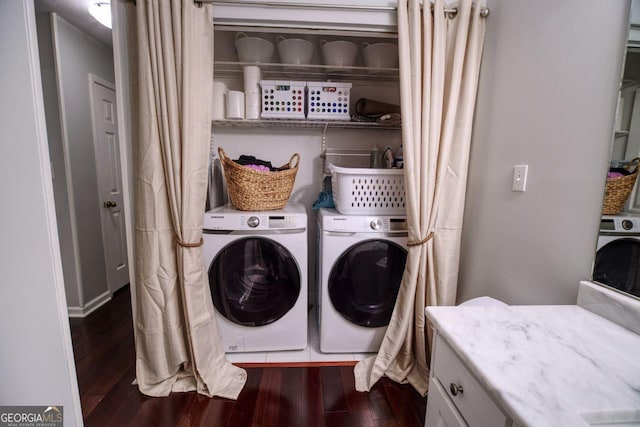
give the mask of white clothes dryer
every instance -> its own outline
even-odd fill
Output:
[[[627,215],[602,216],[600,227],[593,273],[593,280],[618,290],[640,297],[640,217]]]
[[[319,244],[317,270],[317,281],[319,288],[319,323],[320,351],[327,353],[360,352],[373,352],[378,350],[383,338],[393,310],[406,262],[407,225],[405,216],[343,215],[332,209],[319,209],[318,220]]]
[[[307,226],[307,214],[303,205],[291,204],[280,210],[254,212],[240,211],[230,206],[222,206],[206,212],[204,216],[203,233],[203,254],[220,336],[227,352],[271,351],[304,349],[307,344],[307,297],[308,293]]]

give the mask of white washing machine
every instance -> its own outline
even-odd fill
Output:
[[[209,283],[220,335],[227,352],[271,351],[304,349],[307,344],[307,296],[308,292],[307,227],[307,213],[302,205],[291,204],[280,210],[256,212],[240,211],[230,206],[217,207],[205,213],[203,229],[205,269],[208,273]]]
[[[593,273],[593,280],[618,290],[640,297],[640,217],[625,215],[618,215],[614,216],[602,216]]]
[[[379,349],[392,313],[405,266],[407,254],[407,225],[405,216],[343,215],[332,209],[320,209],[318,215],[319,248],[318,252],[317,281],[319,288],[319,319],[320,351],[327,353],[360,352],[373,352]]]

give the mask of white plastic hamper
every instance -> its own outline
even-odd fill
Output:
[[[404,169],[398,169],[344,168],[331,164],[330,169],[332,173],[332,187],[334,203],[337,211],[342,214],[378,215],[405,215]]]

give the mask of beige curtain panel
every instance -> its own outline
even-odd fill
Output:
[[[398,13],[402,131],[404,149],[405,181],[409,235],[409,253],[394,311],[378,354],[357,364],[354,371],[357,391],[367,391],[384,375],[398,382],[408,382],[424,396],[428,389],[429,341],[425,325],[425,307],[433,305],[455,305],[456,296],[461,235],[472,125],[486,20],[480,16],[483,5],[479,0],[462,0],[454,5],[459,10],[455,15],[444,11],[446,5],[443,0],[435,0],[430,8],[421,8],[418,0],[398,0]]]
[[[136,273],[134,318],[136,349],[136,375],[140,392],[152,396],[165,396],[174,391],[195,391],[208,396],[218,396],[235,399],[242,389],[246,380],[246,372],[228,362],[219,339],[211,298],[202,258],[202,225],[207,183],[207,165],[209,157],[211,102],[213,67],[213,25],[211,5],[196,6],[192,0],[138,0],[136,4],[136,24],[128,27],[137,31],[137,74],[133,79],[138,89],[134,100],[136,135]]]

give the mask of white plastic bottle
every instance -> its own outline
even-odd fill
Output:
[[[371,148],[370,159],[370,168],[380,168],[380,156],[378,146],[374,144]]]
[[[395,155],[395,167],[398,168],[403,168],[403,145],[401,144]]]

